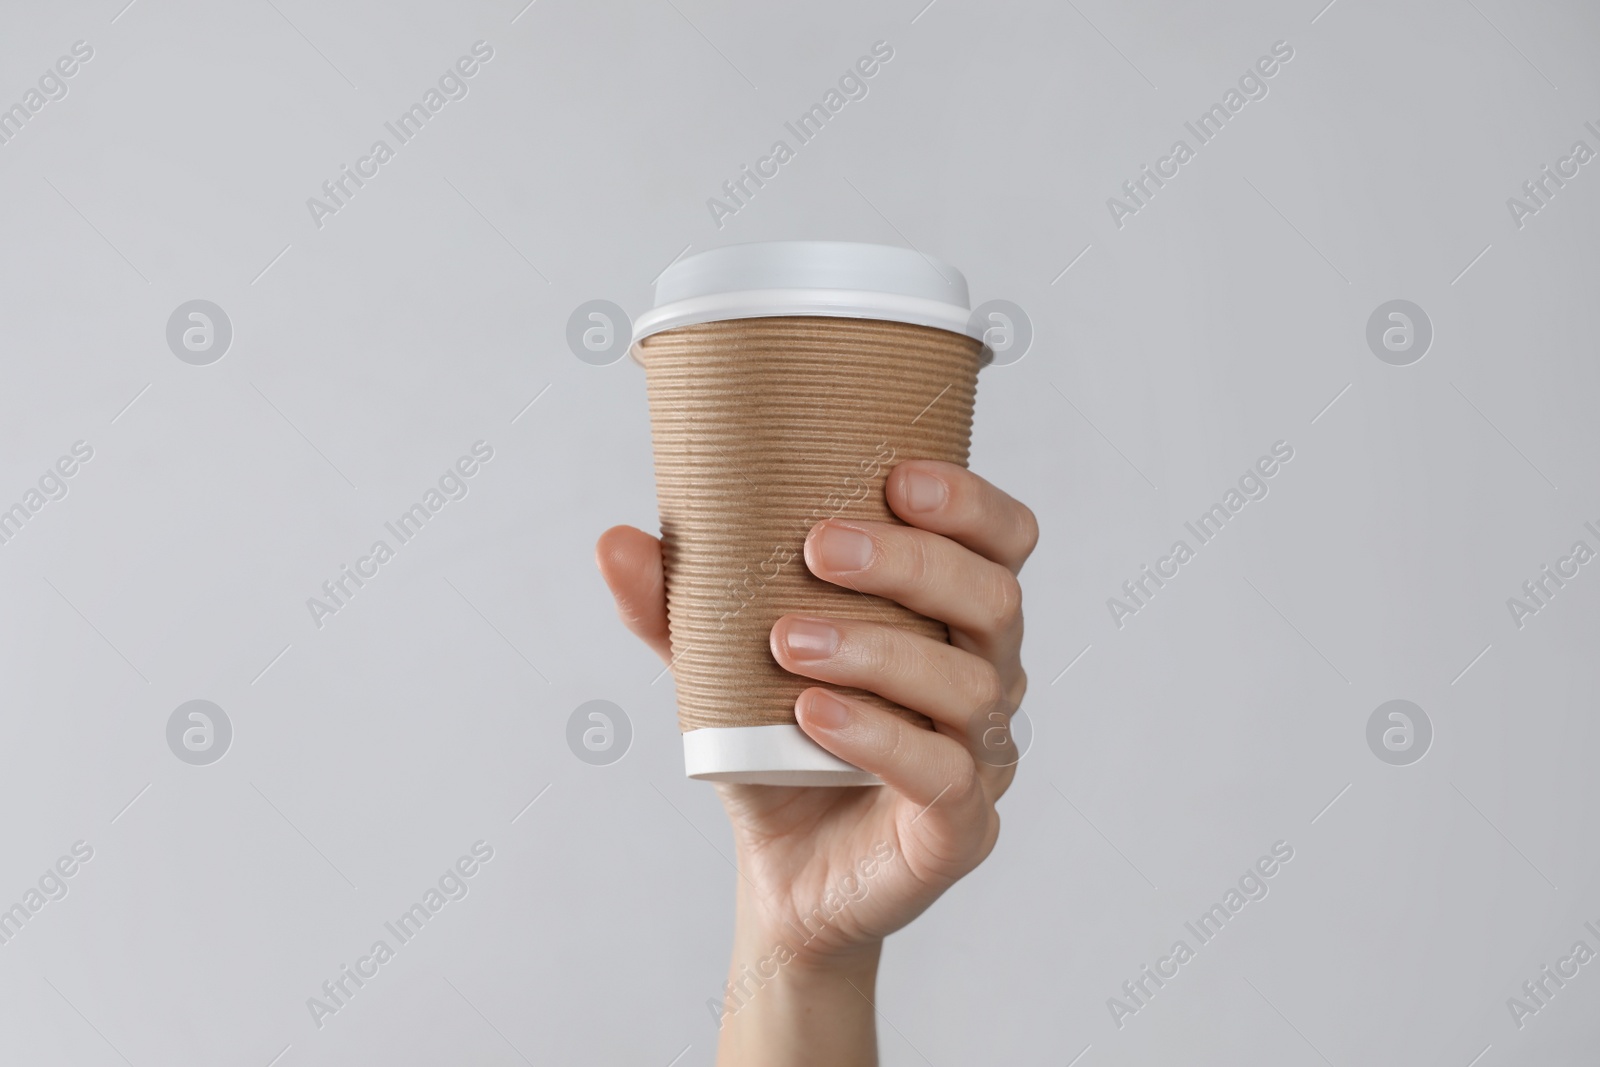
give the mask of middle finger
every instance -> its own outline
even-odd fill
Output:
[[[1021,636],[1021,591],[1016,577],[1006,567],[985,558],[940,535],[910,527],[877,522],[828,520],[813,528],[803,549],[811,573],[831,583],[888,598],[920,614],[946,623],[954,633],[970,638],[974,650],[992,660],[1007,661],[1017,653]]]

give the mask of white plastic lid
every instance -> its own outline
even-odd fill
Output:
[[[671,264],[656,281],[654,306],[634,323],[633,344],[655,333],[682,326],[720,320],[798,315],[878,319],[942,329],[982,340],[982,335],[969,326],[970,310],[967,284],[960,272],[939,260],[908,248],[862,243],[815,241],[779,241],[733,245],[700,253]]]

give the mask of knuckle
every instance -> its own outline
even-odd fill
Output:
[[[892,647],[894,640],[893,635],[877,624],[855,624],[845,627],[841,649],[851,674],[862,680],[884,677],[897,671],[899,658]]]
[[[987,598],[984,622],[987,630],[996,633],[1007,632],[1020,623],[1022,613],[1022,590],[1019,580],[1009,572],[1002,570],[996,579]]]
[[[976,762],[969,757],[960,761],[954,770],[948,793],[954,801],[968,802],[982,792],[982,784]]]
[[[1037,546],[1040,535],[1039,523],[1033,510],[1027,506],[1019,503],[1018,523],[1023,559],[1029,557]]]
[[[980,844],[980,862],[991,854],[998,841],[1000,830],[1000,817],[997,810],[991,809],[985,824],[984,831]]]
[[[1009,692],[996,667],[984,659],[976,669],[976,677],[973,681],[974,696],[978,702],[980,710],[999,709],[1004,708],[1008,703]]]
[[[1020,707],[1028,687],[1028,679],[1025,671],[1019,666],[1016,671],[1016,675],[1007,690],[1007,696],[1012,707]]]
[[[834,664],[863,669],[871,669],[883,661],[883,638],[872,625],[864,625],[852,619],[831,619],[838,632],[838,648],[834,650]]]
[[[885,640],[885,658],[880,672],[885,681],[899,688],[916,691],[928,684],[930,677],[930,661],[913,643],[915,639],[902,631],[891,628]]]
[[[894,767],[903,759],[903,751],[906,741],[906,730],[910,728],[904,721],[892,715],[887,721],[879,721],[872,731],[872,735],[869,743],[880,767]]]
[[[925,541],[921,537],[912,536],[904,539],[899,554],[901,558],[901,576],[905,584],[911,588],[920,588],[928,584],[934,574],[934,564]]]

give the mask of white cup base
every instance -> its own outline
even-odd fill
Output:
[[[686,773],[691,779],[746,784],[805,786],[849,786],[882,785],[881,779],[844,761],[821,748],[797,726],[789,724],[763,726],[696,729],[683,734]]]

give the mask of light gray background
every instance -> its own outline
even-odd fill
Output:
[[[79,838],[95,856],[0,954],[0,1062],[23,1064],[710,1064],[729,940],[730,837],[711,788],[682,779],[670,677],[621,627],[590,561],[593,537],[616,521],[655,528],[643,374],[628,361],[594,368],[566,350],[567,315],[590,298],[646,308],[652,279],[683,250],[796,236],[911,244],[964,270],[976,300],[1016,300],[1038,332],[1025,360],[983,373],[972,466],[1035,508],[1045,534],[1025,577],[1034,744],[1008,797],[998,851],[887,948],[879,995],[888,1064],[1584,1064],[1600,1046],[1600,964],[1590,965],[1520,1031],[1504,1002],[1600,920],[1595,655],[1600,568],[1589,566],[1519,631],[1505,601],[1600,519],[1595,344],[1600,165],[1590,165],[1520,230],[1505,201],[1600,121],[1600,15],[1590,4],[1478,0],[1017,4],[740,5],[699,0],[437,4],[103,0],[3,8],[0,103],[7,107],[80,38],[95,56],[0,154],[0,498],[9,507],[79,438],[96,456],[0,553],[2,904],[12,903]],[[470,888],[319,1031],[305,1000],[480,838],[496,849]],[[1104,603],[1280,438],[1296,458],[1145,610],[1117,630]],[[1256,902],[1119,1031],[1105,1003],[1280,838],[1296,853]],[[315,629],[304,603],[480,438],[496,457],[338,616]],[[704,202],[880,39],[895,57],[749,206],[718,230]],[[319,231],[304,203],[481,38],[496,51],[469,87]],[[1295,58],[1149,205],[1118,230],[1104,203],[1280,39]],[[591,768],[564,745],[567,715],[597,697],[625,707],[636,735],[620,763]],[[1367,716],[1397,696],[1424,707],[1437,734],[1422,762],[1393,768],[1366,747]],[[1386,366],[1363,339],[1372,309],[1400,297],[1424,307],[1437,336],[1421,363]],[[190,767],[165,747],[167,716],[196,697],[225,708],[236,735],[220,763]],[[220,363],[190,367],[166,348],[168,314],[196,297],[226,309],[235,339]]]

